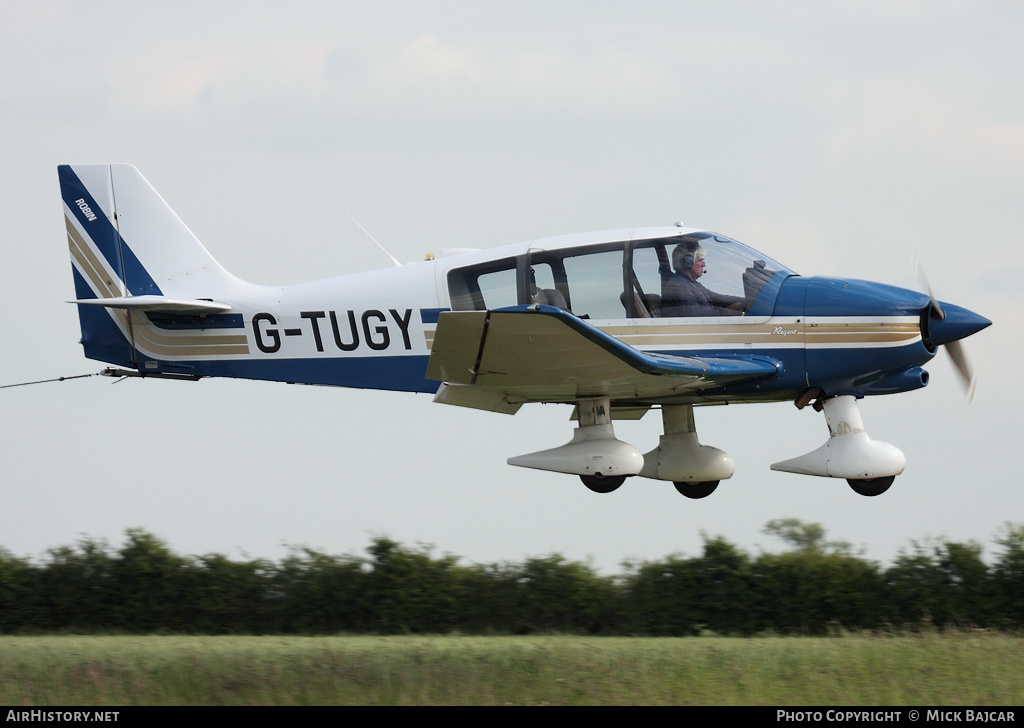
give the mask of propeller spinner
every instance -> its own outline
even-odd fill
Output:
[[[918,278],[930,299],[930,304],[922,313],[922,332],[925,344],[931,349],[941,345],[945,347],[952,360],[964,388],[968,401],[973,401],[976,387],[976,375],[968,360],[961,340],[991,325],[991,321],[964,308],[939,301],[934,295],[919,260],[916,264]]]

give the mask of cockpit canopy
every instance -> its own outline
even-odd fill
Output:
[[[535,303],[553,305],[588,319],[661,318],[731,315],[766,316],[772,313],[781,282],[794,272],[738,241],[702,230],[669,236],[546,249],[533,244],[525,254],[449,270],[448,283],[452,310],[480,310]]]

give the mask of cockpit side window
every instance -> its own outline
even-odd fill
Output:
[[[450,270],[447,278],[452,310],[483,310],[535,303],[559,307],[585,319],[602,319],[770,315],[783,280],[794,273],[756,251],[730,239],[706,232],[631,242],[623,241],[552,250],[531,250],[524,258],[511,257]]]
[[[770,315],[782,280],[793,273],[742,244],[719,235],[702,232],[675,238],[641,241],[635,244],[632,251],[632,277],[637,314],[658,317],[686,317]]]

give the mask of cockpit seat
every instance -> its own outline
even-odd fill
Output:
[[[568,311],[569,309],[564,295],[558,289],[536,289],[533,302],[541,304],[554,306]]]

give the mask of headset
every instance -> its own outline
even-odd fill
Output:
[[[673,252],[673,268],[678,271],[689,270],[692,268],[696,260],[697,253],[700,248],[699,243],[693,242],[684,244],[678,245]]]

